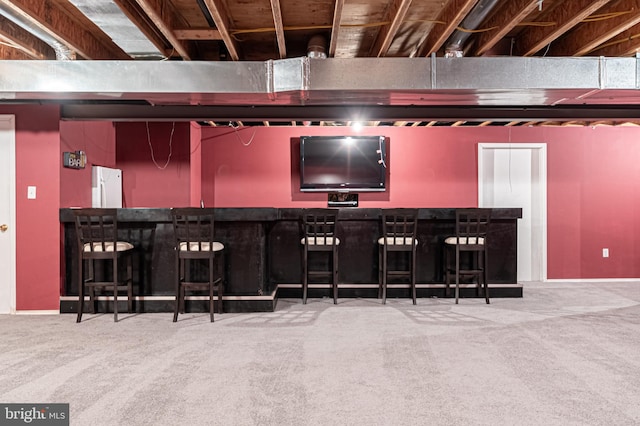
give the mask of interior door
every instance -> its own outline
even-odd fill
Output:
[[[546,144],[489,144],[481,143],[478,148],[479,174],[479,207],[520,207],[523,211],[523,218],[518,220],[517,265],[517,281],[546,281]]]
[[[16,307],[16,242],[15,197],[15,119],[13,115],[0,115],[0,314],[15,313]]]

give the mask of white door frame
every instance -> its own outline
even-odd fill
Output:
[[[15,115],[0,115],[0,165],[0,171],[3,175],[1,179],[4,187],[0,187],[2,196],[0,200],[0,225],[7,225],[7,230],[0,233],[0,255],[3,259],[0,269],[0,314],[16,314],[16,190]]]
[[[484,161],[486,150],[503,150],[526,149],[531,151],[532,165],[532,175],[537,176],[537,181],[532,177],[531,183],[533,190],[538,196],[532,212],[533,219],[537,225],[532,230],[532,267],[536,269],[532,271],[532,276],[539,277],[541,281],[547,281],[547,152],[545,143],[478,143],[478,193],[479,207],[493,207],[486,205],[490,202],[484,198],[488,192],[484,185],[485,166]]]

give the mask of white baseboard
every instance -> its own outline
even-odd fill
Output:
[[[17,315],[59,315],[61,311],[57,310],[18,310],[14,313]]]

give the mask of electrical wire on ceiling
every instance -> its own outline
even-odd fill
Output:
[[[252,135],[248,142],[245,142],[242,138],[240,134],[238,129],[244,128],[243,126],[235,125],[230,121],[227,125],[233,129],[236,136],[243,146],[249,146],[253,142],[257,129],[256,131],[255,127]]]
[[[175,122],[172,123],[172,127],[169,139],[169,153],[166,161],[164,166],[160,166],[156,161],[150,135],[149,123],[147,120],[146,125],[147,139],[150,149],[151,157],[153,162],[158,169],[162,170],[166,169],[170,162],[172,155],[172,142],[175,129]]]

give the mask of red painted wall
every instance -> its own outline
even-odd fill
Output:
[[[360,207],[383,207],[396,206],[419,207],[452,207],[477,205],[477,162],[474,150],[477,142],[477,128],[455,128],[453,132],[448,128],[428,128],[370,127],[356,133],[347,128],[313,127],[261,127],[235,130],[231,128],[202,128],[203,189],[206,186],[205,203],[219,207],[301,207],[326,206],[327,195],[323,193],[303,193],[299,192],[298,163],[299,150],[296,139],[303,135],[382,135],[389,138],[388,153],[389,175],[388,190],[383,193],[360,193]]]
[[[201,157],[202,153],[201,146],[201,126],[196,123],[192,122],[190,126],[190,206],[199,206],[202,199],[202,164]]]
[[[361,207],[452,207],[477,205],[477,142],[543,142],[548,144],[548,279],[612,278],[640,278],[640,226],[635,216],[640,209],[640,166],[640,129],[617,127],[579,128],[541,127],[399,128],[368,128],[357,134],[382,134],[390,138],[388,163],[390,168],[389,190],[382,194],[361,194]],[[301,194],[297,188],[297,155],[290,139],[304,135],[348,134],[350,129],[317,127],[203,128],[200,145],[190,123],[176,123],[172,138],[172,123],[149,123],[151,144],[157,165],[152,161],[145,123],[118,123],[116,127],[116,167],[123,168],[126,205],[130,207],[164,207],[193,204],[198,198],[198,185],[206,205],[221,207],[302,207],[326,205],[326,194]],[[0,113],[16,115],[17,223],[17,310],[58,310],[61,278],[59,206],[86,202],[67,192],[74,177],[61,168],[61,151],[83,149],[85,139],[90,162],[102,155],[106,166],[111,157],[112,139],[108,123],[60,123],[58,107],[53,105],[0,106]],[[25,199],[29,185],[37,186],[37,199]],[[202,181],[198,183],[198,154],[199,148],[202,152],[201,171]],[[602,246],[610,248],[611,258],[601,258]],[[88,130],[97,134],[85,137]]]
[[[61,192],[60,204],[61,208],[72,207],[91,207],[92,202],[91,191],[91,165],[110,167],[116,167],[116,150],[115,127],[113,123],[105,121],[98,122],[82,121],[78,122],[62,121],[60,125],[61,159],[64,151],[76,151],[81,150],[85,152],[87,157],[87,163],[85,169],[77,169],[65,168],[60,161],[60,184]]]
[[[146,123],[116,123],[116,163],[118,168],[122,169],[124,207],[160,207],[189,206],[191,197],[190,142],[190,122],[170,123],[148,122],[148,133]]]
[[[297,152],[290,139],[303,135],[364,134],[381,134],[390,138],[388,165],[390,171],[389,190],[383,194],[360,194],[360,207],[448,207],[477,206],[477,142],[548,143],[548,279],[620,278],[640,278],[640,226],[634,217],[640,209],[640,168],[637,164],[640,154],[640,129],[619,127],[570,127],[476,127],[366,128],[356,134],[347,128],[308,127],[260,127],[235,130],[231,128],[202,128],[203,193],[206,204],[218,207],[309,207],[326,205],[326,194],[300,193],[298,189]],[[602,247],[609,247],[610,258],[602,258]]]
[[[60,181],[60,166],[59,107],[54,105],[13,105],[9,107],[0,106],[0,114],[14,114],[16,126],[16,295],[16,310],[58,310],[60,291],[60,261],[61,229],[59,219]],[[36,186],[36,199],[27,199],[27,186]]]
[[[640,168],[637,163],[640,158],[640,130],[635,128],[587,128],[557,128],[545,131],[545,136],[548,141],[548,167],[549,171],[548,198],[548,262],[549,278],[629,278],[640,277],[640,227],[637,217],[640,207]],[[610,251],[610,258],[602,258],[602,250],[606,246]]]

